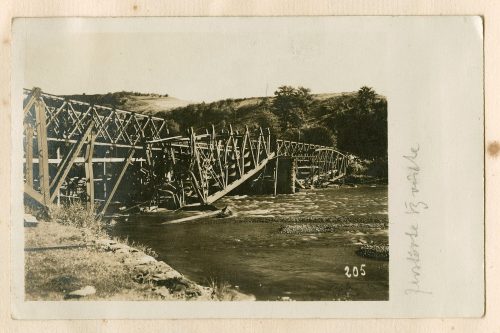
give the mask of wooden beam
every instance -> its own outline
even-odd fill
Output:
[[[113,186],[112,190],[107,198],[101,211],[99,215],[103,216],[105,213],[112,199],[115,194],[117,189],[121,182],[126,171],[132,160],[135,150],[132,149],[128,156],[127,160],[126,160],[118,177],[114,185]]]
[[[94,121],[91,121],[87,129],[76,145],[72,151],[71,149],[62,165],[60,166],[57,174],[60,178],[55,178],[53,184],[52,189],[52,193],[50,197],[52,203],[57,195],[58,190],[60,189],[76,158],[80,152],[84,144],[87,140],[92,130],[94,125]]]
[[[35,100],[35,108],[37,128],[37,141],[38,145],[39,165],[39,178],[40,190],[44,200],[46,206],[51,202],[50,199],[50,192],[48,154],[47,132],[46,123],[45,106],[42,100]]]
[[[147,143],[156,143],[169,141],[174,140],[182,139],[184,137],[180,136],[174,136],[172,137],[164,138],[152,140],[147,141]]]
[[[124,162],[126,159],[126,157],[94,157],[93,159],[93,163],[101,163],[108,162],[106,163]],[[62,164],[60,163],[64,161],[64,159],[60,158],[49,158],[48,162],[50,163],[48,164]],[[74,162],[75,163],[84,163],[85,161],[85,157],[77,157]],[[133,158],[133,162],[146,162],[146,159],[140,157],[138,158]],[[38,158],[33,158],[32,163],[37,165],[39,161]],[[23,159],[23,163],[27,162],[25,161],[27,160]],[[96,146],[94,143],[94,147]]]
[[[238,172],[241,178],[242,175],[243,177],[243,171],[240,163],[240,159],[238,156],[238,145],[237,138],[233,137],[233,148],[234,158],[233,162],[236,164]],[[240,152],[241,154],[241,151]]]
[[[223,212],[221,211],[223,210],[217,210],[215,211],[207,212],[200,214],[194,215],[187,217],[182,218],[168,221],[161,223],[163,225],[174,224],[186,222],[209,217],[215,216]]]
[[[226,188],[211,195],[207,198],[206,203],[209,204],[214,202],[230,192],[239,186],[258,172],[263,169],[270,159],[274,158],[274,152],[273,152],[253,169],[246,173],[242,177],[228,185]]]
[[[243,137],[243,141],[241,145],[240,155],[241,163],[241,174],[244,174],[245,172],[245,154],[246,144],[248,137],[248,129],[247,127],[245,133]]]
[[[35,99],[33,95],[28,102],[26,106],[25,105],[23,112],[25,118],[26,116],[35,102]]]
[[[93,161],[94,143],[95,139],[95,135],[92,131],[89,136],[89,142],[87,146],[85,157],[85,166],[86,182],[87,202],[88,208],[92,211],[94,207],[94,182]]]
[[[196,177],[192,171],[189,171],[189,173],[191,177],[192,185],[196,192],[201,204],[206,204],[207,202],[205,197],[203,194],[202,189],[199,184],[196,178]],[[203,181],[202,179],[201,181]]]
[[[26,182],[29,186],[33,187],[33,129],[29,124],[26,128],[26,159],[25,174]]]
[[[41,205],[45,207],[47,207],[46,203],[45,205],[44,197],[39,193],[35,190],[34,191],[33,187],[25,183],[24,186],[24,193],[33,199]]]
[[[260,133],[258,139],[257,149],[256,156],[256,160],[255,165],[257,165],[258,164],[260,160],[261,148],[261,143],[263,136],[262,130],[260,127]],[[264,145],[265,147],[265,144]]]
[[[28,102],[24,108],[23,111],[24,117],[26,116],[35,102],[40,96],[40,94],[41,90],[39,88],[35,88],[32,90],[32,94]]]

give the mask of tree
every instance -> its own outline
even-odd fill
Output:
[[[334,131],[337,137],[338,148],[342,150],[350,152],[364,158],[387,158],[387,103],[385,99],[378,97],[375,91],[371,88],[364,86],[359,89],[355,96],[342,100],[335,108],[329,124]]]
[[[357,95],[357,100],[359,104],[360,107],[369,107],[373,105],[376,101],[376,94],[374,90],[370,87],[364,86],[358,90]]]
[[[290,86],[282,86],[274,93],[275,97],[273,103],[274,110],[280,118],[282,125],[282,129],[286,131],[289,127],[296,128],[301,128],[304,119],[304,115],[307,113],[313,97],[310,94],[310,90],[304,87],[294,88]]]

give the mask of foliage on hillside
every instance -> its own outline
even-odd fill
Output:
[[[387,102],[385,98],[380,96],[371,88],[363,87],[354,93],[346,93],[327,98],[322,98],[318,95],[312,95],[308,89],[302,87],[296,88],[288,86],[282,86],[275,92],[274,97],[258,98],[238,100],[228,99],[211,103],[194,104],[157,114],[168,119],[172,131],[181,134],[191,127],[199,131],[213,125],[218,129],[226,127],[231,124],[234,130],[244,130],[246,125],[250,130],[260,127],[269,128],[272,134],[282,138],[338,147],[339,150],[349,152],[365,159],[387,159]]]
[[[162,104],[158,101],[173,98],[165,95],[124,92],[110,93],[103,95],[76,95],[68,97],[88,102],[164,117],[172,134],[184,134],[191,127],[198,131],[210,129],[213,124],[218,129],[226,128],[231,124],[234,130],[242,131],[247,127],[251,130],[261,127],[269,129],[273,135],[281,138],[325,145],[334,146],[339,150],[351,153],[363,159],[374,161],[384,166],[387,160],[387,101],[370,87],[362,87],[356,92],[350,93],[313,95],[308,88],[300,87],[282,86],[277,89],[273,97],[261,97],[238,99],[227,99],[209,103],[190,104],[182,107],[172,108],[172,104]]]
[[[166,97],[170,96],[167,94],[163,95],[157,94],[146,94],[138,92],[132,92],[123,91],[119,92],[116,92],[104,94],[94,94],[86,95],[88,94],[76,95],[69,95],[65,97],[93,104],[96,104],[111,107],[116,107],[118,108],[126,104],[128,99],[133,96],[138,97],[152,97],[157,98]]]

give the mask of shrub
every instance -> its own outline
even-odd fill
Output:
[[[324,126],[314,126],[312,127],[306,128],[302,130],[303,134],[302,141],[309,143],[322,145],[327,146],[336,146],[336,139],[334,134],[329,129]]]
[[[388,162],[387,158],[376,158],[369,166],[367,172],[367,174],[374,177],[383,178],[387,178],[388,176]]]
[[[348,174],[355,175],[360,175],[365,174],[368,169],[367,162],[359,159],[354,159],[349,163],[348,170]]]

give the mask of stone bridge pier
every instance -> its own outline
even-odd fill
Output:
[[[275,194],[293,194],[296,192],[297,172],[297,159],[293,157],[284,156],[276,159],[275,172],[276,179],[275,186]]]

